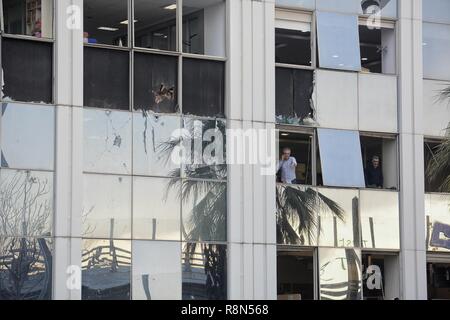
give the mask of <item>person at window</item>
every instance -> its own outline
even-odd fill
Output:
[[[366,170],[366,184],[368,188],[383,188],[384,179],[383,178],[383,173],[380,164],[380,158],[377,156],[373,156],[372,160],[367,169]]]
[[[291,149],[286,147],[287,148],[283,148],[282,153],[281,159],[278,165],[278,169],[277,174],[280,178],[280,182],[287,184],[295,184],[296,182],[296,172],[297,162],[295,158],[291,156]]]

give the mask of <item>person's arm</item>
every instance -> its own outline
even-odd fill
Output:
[[[295,158],[293,157],[291,158],[292,164],[291,162],[292,167],[297,167],[297,162]]]

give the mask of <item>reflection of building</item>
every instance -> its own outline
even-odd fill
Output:
[[[0,115],[0,239],[26,239],[31,244],[48,238],[51,263],[40,257],[27,274],[29,281],[24,290],[33,298],[49,298],[50,289],[36,289],[49,285],[54,299],[274,299],[401,299],[448,298],[449,234],[448,194],[439,189],[443,180],[424,180],[424,167],[435,159],[450,119],[447,101],[436,101],[436,94],[450,79],[448,1],[411,0],[182,0],[3,0],[1,33],[2,107]],[[233,151],[231,133],[241,130],[279,129],[279,149],[288,148],[297,161],[295,185],[280,185],[253,163],[238,165],[223,163]],[[244,153],[262,145],[254,141],[236,151]],[[1,286],[11,276],[0,266]]]

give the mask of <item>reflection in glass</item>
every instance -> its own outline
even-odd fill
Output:
[[[362,190],[360,193],[360,213],[362,233],[362,247],[373,249],[400,249],[399,220],[399,209],[398,192],[370,191]]]
[[[176,0],[134,0],[135,21],[134,25],[135,31],[135,46],[140,47],[174,51],[176,50]]]
[[[131,256],[131,241],[103,240],[83,239],[82,262],[82,300],[130,300]]]
[[[179,149],[180,143],[180,138],[181,118],[176,116],[158,116],[151,113],[144,112],[142,113],[133,113],[133,174],[138,175],[163,176],[180,177],[181,161],[176,160],[174,153]]]
[[[365,183],[362,160],[360,139],[358,131],[337,130],[329,129],[317,129],[318,134],[323,183],[325,186],[346,187],[356,187],[365,188]]]
[[[180,202],[180,197],[181,189],[179,188],[180,184],[173,181],[167,178],[155,178],[133,177],[133,239],[164,240],[180,240],[181,235],[180,230],[180,213],[181,209]],[[176,183],[177,186],[171,187],[171,183]]]
[[[53,173],[49,172],[23,171],[4,169],[0,171],[0,236],[51,236],[52,229],[53,209]]]
[[[183,143],[183,149],[185,150],[184,165],[184,176],[194,178],[222,180],[227,178],[226,151],[226,120],[202,120],[190,118],[184,118],[183,125],[184,132]]]
[[[361,277],[362,273],[361,264],[361,254],[360,250],[354,249],[341,249],[319,248],[319,264],[320,298],[322,300],[362,300],[361,289]]]
[[[83,237],[108,239],[110,238],[131,239],[131,177],[89,174],[84,174],[84,199],[82,216],[83,222]]]
[[[361,66],[358,27],[358,19],[357,15],[352,16],[342,14],[317,11],[317,17],[318,41],[319,61],[320,67],[333,69],[357,71],[361,71]]]
[[[448,52],[450,52],[450,25],[430,23],[423,23],[423,56],[424,78],[442,80],[450,80],[450,65],[447,61],[448,57]]]
[[[355,1],[359,1],[361,4],[359,12],[361,14],[372,16],[380,15],[384,18],[397,18],[397,0],[352,0]]]
[[[28,0],[3,0],[3,24],[5,33],[32,36],[38,38],[53,38],[53,0],[36,0],[32,1]]]
[[[94,0],[84,0],[84,42],[91,44],[102,44],[120,46],[127,46],[128,36],[128,0],[110,0],[106,3],[102,1]]]
[[[183,0],[183,52],[197,54],[203,54],[213,56],[225,56],[226,10],[225,0],[210,0],[206,1],[196,0]]]
[[[1,126],[2,148],[1,161],[1,166],[15,168],[53,170],[54,166],[54,147],[55,141],[54,137],[55,125],[55,111],[53,107],[49,107],[32,105],[23,105],[11,103],[5,103],[2,105]]]
[[[183,201],[182,206],[182,234],[184,239],[191,241],[226,241],[227,207],[227,184],[224,182],[216,182],[205,180],[183,180],[178,182],[172,185],[177,186],[177,183],[181,183],[181,188],[182,192],[181,196]]]
[[[439,252],[450,252],[450,195],[438,194],[427,194],[425,197],[425,212],[427,219],[427,250]]]
[[[331,200],[334,204],[333,206],[321,205],[319,217],[320,221],[319,246],[336,247],[360,247],[360,224],[358,212],[358,190],[334,189],[319,188],[318,191],[322,196]],[[339,217],[330,209],[337,205],[341,210],[341,214]]]
[[[131,131],[132,119],[129,113],[105,110],[100,110],[84,109],[84,170],[89,172],[131,174],[131,154],[132,142]]]
[[[49,240],[41,238],[22,238],[0,237],[0,300],[50,300],[52,288],[52,244]]]
[[[342,0],[338,2],[334,0],[316,0],[316,10],[333,11],[357,14],[361,9],[361,0]]]
[[[226,245],[222,245],[189,243],[184,245],[183,249],[182,266],[182,296],[183,300],[227,300],[227,272],[226,268],[227,262],[227,249]]]
[[[132,268],[133,281],[132,294],[133,300],[180,300],[182,288],[182,273],[180,264],[181,254],[181,245],[179,242],[139,241],[133,241],[132,247],[133,249],[133,270]]]

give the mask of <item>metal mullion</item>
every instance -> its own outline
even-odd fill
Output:
[[[128,45],[130,49],[129,58],[129,111],[133,112],[134,104],[134,54],[133,50],[134,46],[134,0],[128,0],[128,16],[127,14],[128,20]]]
[[[2,33],[2,37],[7,38],[22,40],[34,41],[39,42],[54,43],[56,39],[52,38],[40,38],[27,35],[14,34],[10,34]]]
[[[204,55],[188,53],[182,53],[183,56],[188,58],[204,60],[210,60],[215,61],[226,62],[228,58],[224,57],[216,56]]]
[[[315,12],[313,15],[312,13],[311,30],[311,66],[313,69],[313,70],[317,68],[317,36],[316,21],[316,17]]]
[[[315,68],[311,66],[299,65],[288,64],[282,63],[275,63],[275,67],[278,68],[295,69],[307,70],[314,71]]]

